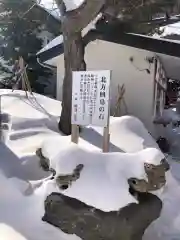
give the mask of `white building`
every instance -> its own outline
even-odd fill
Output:
[[[176,50],[179,48],[179,44],[171,41],[147,37],[141,35],[127,34],[122,34],[119,39],[105,36],[90,43],[86,46],[85,55],[85,60],[87,64],[87,70],[112,70],[111,89],[111,114],[115,113],[116,106],[119,95],[118,90],[118,86],[121,87],[124,83],[125,89],[124,99],[127,107],[127,109],[122,102],[120,114],[122,115],[127,114],[135,116],[142,120],[149,131],[153,135],[157,137],[158,133],[156,131],[158,127],[153,122],[156,117],[162,114],[162,110],[164,109],[165,102],[167,83],[168,78],[171,78],[164,70],[162,62],[164,62],[164,55],[158,56],[154,52],[173,56],[175,62],[175,56],[180,58],[180,52]],[[57,67],[57,99],[62,101],[62,89],[64,74],[64,63],[62,35],[51,42],[37,54],[39,61],[52,66]],[[165,63],[167,64],[166,58]]]

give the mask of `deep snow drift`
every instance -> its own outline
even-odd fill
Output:
[[[112,118],[110,126],[111,136],[111,149],[120,153],[110,153],[106,155],[101,153],[102,137],[102,132],[100,128],[86,128],[82,133],[79,144],[80,148],[70,143],[70,138],[62,136],[58,133],[57,125],[62,103],[37,94],[27,99],[22,91],[1,90],[0,95],[5,95],[1,98],[3,111],[11,115],[11,129],[9,133],[9,139],[6,143],[7,147],[1,144],[2,151],[1,160],[5,164],[0,166],[1,170],[0,175],[0,183],[2,191],[0,201],[0,239],[7,240],[47,240],[52,239],[56,240],[73,238],[73,240],[79,239],[75,236],[63,234],[60,230],[40,221],[44,212],[43,203],[45,197],[53,191],[59,191],[54,180],[44,180],[41,185],[30,194],[26,195],[26,190],[30,187],[29,180],[39,180],[47,177],[47,173],[40,169],[38,163],[38,158],[34,155],[37,148],[42,147],[43,153],[50,158],[51,162],[56,168],[59,173],[66,173],[71,172],[72,168],[78,163],[83,163],[86,170],[65,194],[78,197],[78,198],[107,210],[124,206],[125,203],[136,201],[128,192],[126,179],[130,176],[144,177],[143,162],[146,161],[151,163],[158,164],[162,156],[155,142],[145,129],[142,123],[137,119],[132,117]],[[179,188],[179,184],[172,176],[170,172],[167,175],[168,185],[158,193],[164,204],[162,215],[147,231],[144,240],[156,239],[159,240],[173,240],[173,234],[180,238],[180,229],[179,224],[180,212],[178,209],[180,199]],[[91,191],[98,198],[97,202],[92,199],[85,189],[86,184],[89,184]],[[105,190],[113,192],[112,197],[107,197]],[[8,177],[3,170],[11,168]],[[103,178],[104,186],[99,179],[99,175]],[[102,195],[97,191],[95,186],[99,189],[101,189]],[[13,152],[8,152],[8,146]],[[94,177],[92,180],[92,171],[93,170]]]

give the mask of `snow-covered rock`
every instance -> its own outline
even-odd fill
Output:
[[[120,209],[128,204],[136,201],[129,192],[128,178],[148,179],[147,178],[144,168],[144,162],[156,165],[160,165],[161,161],[165,156],[156,148],[148,148],[136,153],[103,153],[86,149],[73,144],[69,144],[63,148],[63,136],[60,151],[52,161],[50,167],[56,170],[57,177],[72,174],[77,165],[82,164],[84,167],[80,175],[80,178],[71,185],[67,190],[63,191],[63,194],[77,199],[89,205],[103,210],[104,211],[108,211]],[[105,199],[109,199],[106,202]]]

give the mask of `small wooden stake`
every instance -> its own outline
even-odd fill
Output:
[[[108,126],[104,127],[103,134],[103,145],[102,149],[104,153],[109,152],[109,148],[110,136],[109,130],[110,114],[110,88],[109,91],[109,95],[108,110],[108,114],[107,125]]]
[[[109,152],[109,143],[110,139],[109,128],[109,124],[108,126],[104,128],[103,137],[103,151],[104,153]]]
[[[72,130],[71,135],[71,141],[77,144],[78,144],[79,136],[79,126],[77,125],[72,124],[71,132]]]
[[[109,148],[110,136],[109,129],[110,115],[110,102],[109,105],[108,116],[107,123],[107,127],[104,127],[103,134],[103,147],[102,149],[104,153],[109,152]]]

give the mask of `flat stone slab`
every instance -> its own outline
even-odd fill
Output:
[[[144,233],[148,226],[155,220],[160,216],[161,211],[162,207],[162,203],[160,199],[156,196],[152,194],[148,193],[137,193],[136,191],[136,196],[140,204],[133,203],[123,208],[119,211],[104,212],[93,207],[89,206],[82,202],[76,199],[65,196],[59,193],[53,193],[46,198],[45,203],[45,215],[43,216],[43,220],[59,228],[64,232],[68,234],[75,234],[84,240],[141,240]]]

